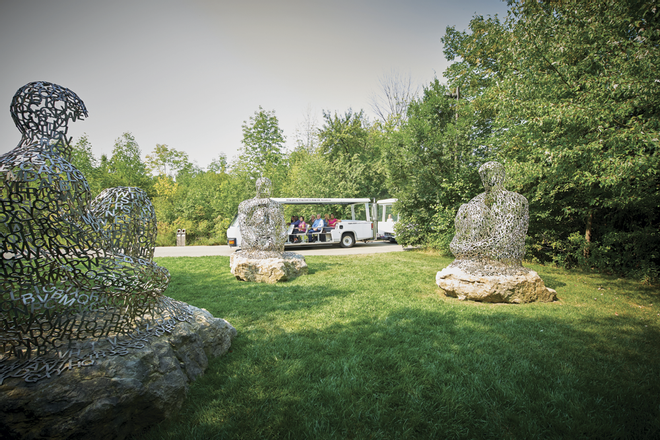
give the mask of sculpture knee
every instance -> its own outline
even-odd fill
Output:
[[[157,222],[154,208],[145,191],[135,187],[117,187],[107,189],[100,193],[92,202],[90,206],[90,213],[100,220],[103,229],[110,239],[112,252],[129,256],[133,258],[139,258],[149,260],[153,258],[157,229]]]

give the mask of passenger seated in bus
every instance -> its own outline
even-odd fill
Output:
[[[336,219],[333,214],[330,214],[330,218],[328,222],[328,227],[332,229],[334,229],[339,220]]]
[[[292,225],[291,234],[295,234],[297,233],[297,229],[300,223],[300,221],[297,216],[292,216],[290,225],[291,227]],[[289,242],[292,243],[297,241],[297,237],[294,235],[289,235]]]
[[[310,239],[310,242],[315,241],[314,234],[322,233],[323,232],[324,224],[320,214],[316,214],[316,219],[312,225],[311,229],[308,231],[308,235]],[[321,236],[321,241],[325,241],[325,237]]]
[[[387,220],[387,222],[392,222],[394,221],[392,217],[392,214],[389,214]]]
[[[305,224],[304,217],[300,216],[299,222],[297,227],[296,228],[295,227],[293,232],[296,236],[294,242],[300,242],[301,240],[300,234],[305,234],[308,226],[306,222]]]
[[[325,214],[324,223],[324,232],[327,233],[331,231],[335,227],[330,225],[330,218],[329,214]]]

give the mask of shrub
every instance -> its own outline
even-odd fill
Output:
[[[176,245],[176,227],[170,223],[159,221],[158,224],[158,230],[156,240],[156,246],[172,246]]]

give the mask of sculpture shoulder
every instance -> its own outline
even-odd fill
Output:
[[[485,201],[487,193],[486,192],[482,192],[473,198],[467,203],[470,204],[483,204]]]
[[[503,195],[506,199],[510,201],[514,201],[520,204],[528,205],[528,201],[526,197],[518,193],[504,190]]]
[[[245,200],[239,203],[238,210],[239,214],[245,209],[247,209],[251,203],[249,202],[252,200]]]
[[[274,204],[280,205],[276,202],[275,202],[268,198],[253,198],[242,201],[239,205],[239,209],[242,207],[249,208],[256,207],[271,206]]]

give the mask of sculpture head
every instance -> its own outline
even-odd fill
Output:
[[[82,119],[88,115],[86,108],[82,100],[72,91],[56,84],[42,81],[28,83],[15,93],[10,106],[12,119],[24,138],[38,140],[43,138],[58,139],[66,138],[68,120]]]
[[[505,178],[505,171],[504,167],[500,163],[493,161],[484,164],[480,167],[478,171],[480,175],[484,188],[489,191],[493,188],[499,188],[503,187],[504,182]]]
[[[263,177],[256,180],[256,198],[269,198],[271,194],[272,184],[270,179]]]

